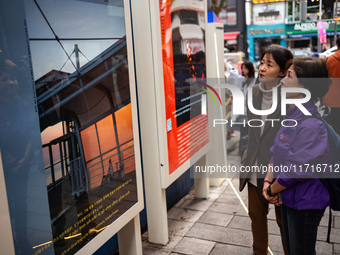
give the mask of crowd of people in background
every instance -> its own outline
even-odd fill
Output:
[[[255,172],[241,173],[239,188],[241,192],[247,184],[248,188],[248,206],[253,238],[253,254],[260,255],[268,255],[268,222],[267,218],[269,203],[274,204],[277,223],[280,229],[284,254],[296,255],[307,254],[316,254],[315,249],[318,226],[323,215],[326,207],[330,206],[330,195],[314,171],[275,173],[269,171],[266,176]],[[244,61],[242,68],[242,73],[245,78],[243,86],[245,96],[248,87],[252,86],[252,99],[254,108],[258,110],[266,110],[271,108],[273,99],[272,89],[276,87],[280,93],[281,88],[303,88],[309,90],[311,98],[308,102],[301,104],[312,114],[318,114],[320,106],[326,106],[325,119],[332,126],[336,133],[340,134],[340,81],[340,52],[340,36],[336,42],[339,51],[328,57],[326,61],[316,57],[293,59],[292,53],[287,49],[278,45],[271,45],[266,48],[260,58],[261,62],[258,71],[258,82],[254,85],[254,67],[250,61]],[[279,95],[278,107],[272,114],[259,116],[248,110],[246,116],[240,116],[246,119],[258,119],[267,124],[258,127],[247,128],[247,146],[242,158],[242,166],[268,166],[291,165],[300,166],[306,164],[323,164],[332,165],[332,158],[326,128],[322,120],[315,118],[305,119],[305,114],[294,104],[287,105],[286,116],[281,116],[280,101]],[[285,127],[279,122],[273,126],[265,119],[294,119],[299,124],[294,127]],[[300,99],[306,96],[302,93],[287,93],[287,99]],[[240,150],[243,134],[241,129]]]

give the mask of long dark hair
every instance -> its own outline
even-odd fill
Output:
[[[248,77],[249,78],[254,78],[255,76],[255,72],[254,67],[252,62],[248,60],[246,60],[242,63],[241,67],[244,66],[249,70]]]
[[[255,71],[254,66],[252,62],[248,60],[246,60],[242,63],[241,67],[241,69],[244,65],[247,70],[248,68],[249,74],[248,72],[248,77],[244,83],[243,82],[243,87],[248,86],[255,77]]]

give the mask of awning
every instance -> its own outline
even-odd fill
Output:
[[[224,39],[225,41],[232,40],[236,40],[236,39],[239,34],[239,32],[230,32],[228,33],[224,33]]]

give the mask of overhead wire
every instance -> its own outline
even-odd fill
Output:
[[[90,61],[82,52],[80,49],[78,49],[81,54],[89,61]]]
[[[59,70],[60,72],[66,64],[69,59],[68,58]],[[74,50],[70,56],[70,58],[73,54],[74,52]]]
[[[60,45],[63,50],[72,64],[75,69],[80,76],[80,74],[78,70],[68,54],[60,41],[59,37],[56,34],[49,22],[39,5],[36,0],[32,0],[34,1],[36,5],[46,22],[53,34],[54,34],[55,38]]]

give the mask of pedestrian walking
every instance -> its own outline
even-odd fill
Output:
[[[241,66],[242,74],[246,79],[242,84],[242,85],[241,89],[244,95],[244,100],[245,109],[247,109],[247,94],[248,88],[249,88],[255,85],[255,73],[254,66],[252,62],[248,60],[245,60],[242,64]],[[244,152],[247,147],[248,133],[248,128],[245,126],[240,125],[240,133],[239,150],[238,154],[242,157]],[[247,114],[242,114],[244,115],[240,115],[236,118],[236,122],[240,123],[245,122],[247,122]]]

